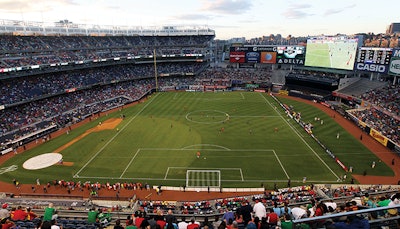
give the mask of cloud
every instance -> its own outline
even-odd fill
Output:
[[[327,16],[340,13],[346,10],[347,9],[353,8],[356,7],[356,4],[354,4],[340,8],[332,9],[327,9],[324,14],[324,16]]]
[[[213,18],[207,15],[201,14],[182,14],[184,15],[179,15],[174,17],[174,19],[185,20],[190,20],[194,21],[199,20],[209,20]]]
[[[252,6],[252,0],[203,0],[203,5],[201,9],[201,10],[206,11],[208,11],[223,14],[241,14],[249,10]]]
[[[283,11],[282,15],[289,19],[298,19],[303,18],[314,15],[309,13],[304,9],[312,8],[311,7],[311,5],[307,4],[292,4],[284,13]]]
[[[42,12],[46,12],[51,11],[55,8],[58,7],[62,7],[74,5],[78,5],[73,1],[75,0],[42,0],[38,2],[39,1],[25,0],[3,0],[1,1],[0,2],[0,11],[3,12],[9,13]]]

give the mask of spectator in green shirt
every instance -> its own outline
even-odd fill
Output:
[[[133,220],[131,218],[127,223],[125,229],[137,229],[137,227],[133,224]]]
[[[53,208],[53,203],[49,203],[48,207],[46,207],[44,212],[43,221],[50,221],[55,218],[57,218],[56,211],[54,207]]]
[[[88,213],[88,223],[94,223],[98,222],[98,215],[99,213],[94,207],[90,209]]]
[[[281,229],[292,229],[293,227],[293,223],[289,214],[288,213],[284,213],[283,215],[283,219],[280,223]]]

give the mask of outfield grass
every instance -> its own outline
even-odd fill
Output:
[[[23,183],[33,183],[38,178],[43,181],[57,179],[106,182],[127,181],[140,181],[152,184],[183,186],[185,182],[186,169],[201,169],[220,170],[223,187],[260,187],[260,184],[269,185],[286,183],[289,178],[293,184],[300,183],[306,176],[308,182],[321,183],[335,183],[344,172],[294,121],[288,118],[272,98],[263,93],[236,92],[222,93],[169,92],[153,94],[148,101],[101,118],[72,131],[68,135],[64,135],[17,156],[6,162],[2,167],[17,165],[18,169],[1,175],[1,180],[10,182],[14,177]],[[324,113],[312,106],[291,100],[281,100],[302,113],[302,119],[315,124],[314,133],[347,166],[353,166],[355,173],[362,174],[366,169],[369,175],[394,175],[384,163],[378,164],[374,170],[370,169],[371,162],[380,160]],[[36,155],[51,152],[75,138],[102,121],[122,115],[126,117],[116,129],[92,133],[62,151],[64,162],[74,162],[73,166],[63,166],[55,165],[44,169],[29,171],[22,168],[23,162]],[[324,125],[318,125],[314,120],[314,116],[324,120]],[[201,151],[201,158],[196,157],[196,151]],[[336,132],[340,132],[340,139],[336,139]]]

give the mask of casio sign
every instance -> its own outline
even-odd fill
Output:
[[[386,69],[387,68],[383,65],[370,64],[358,63],[357,63],[356,67],[358,71],[359,70],[365,71],[376,72],[385,73]]]

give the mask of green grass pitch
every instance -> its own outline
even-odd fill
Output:
[[[27,152],[17,155],[3,164],[1,168],[16,165],[18,169],[1,174],[0,179],[9,183],[14,177],[22,183],[34,183],[37,177],[43,182],[58,179],[95,182],[140,181],[155,185],[184,186],[186,170],[221,170],[222,187],[260,187],[261,182],[267,186],[275,183],[284,184],[289,178],[293,185],[300,184],[305,176],[308,182],[319,183],[334,183],[345,173],[300,126],[286,116],[284,112],[270,96],[264,93],[240,92],[212,93],[190,92],[155,93],[145,102],[116,112],[93,121],[62,136],[51,140]],[[312,106],[290,100],[280,100],[302,113],[302,119],[314,124],[314,133],[345,165],[354,167],[354,173],[361,174],[367,170],[369,175],[393,175],[392,171],[383,163],[378,163],[374,170],[370,168],[371,162],[379,159],[324,113]],[[120,117],[123,113],[126,117],[116,129],[92,133],[62,151],[64,161],[73,162],[73,166],[61,166],[55,165],[41,170],[25,170],[21,165],[28,159],[36,155],[51,152],[72,140],[97,124],[110,118]],[[315,116],[324,120],[323,126],[313,120]],[[201,152],[200,158],[195,157],[197,151]],[[336,139],[336,132],[340,132],[340,139]]]

